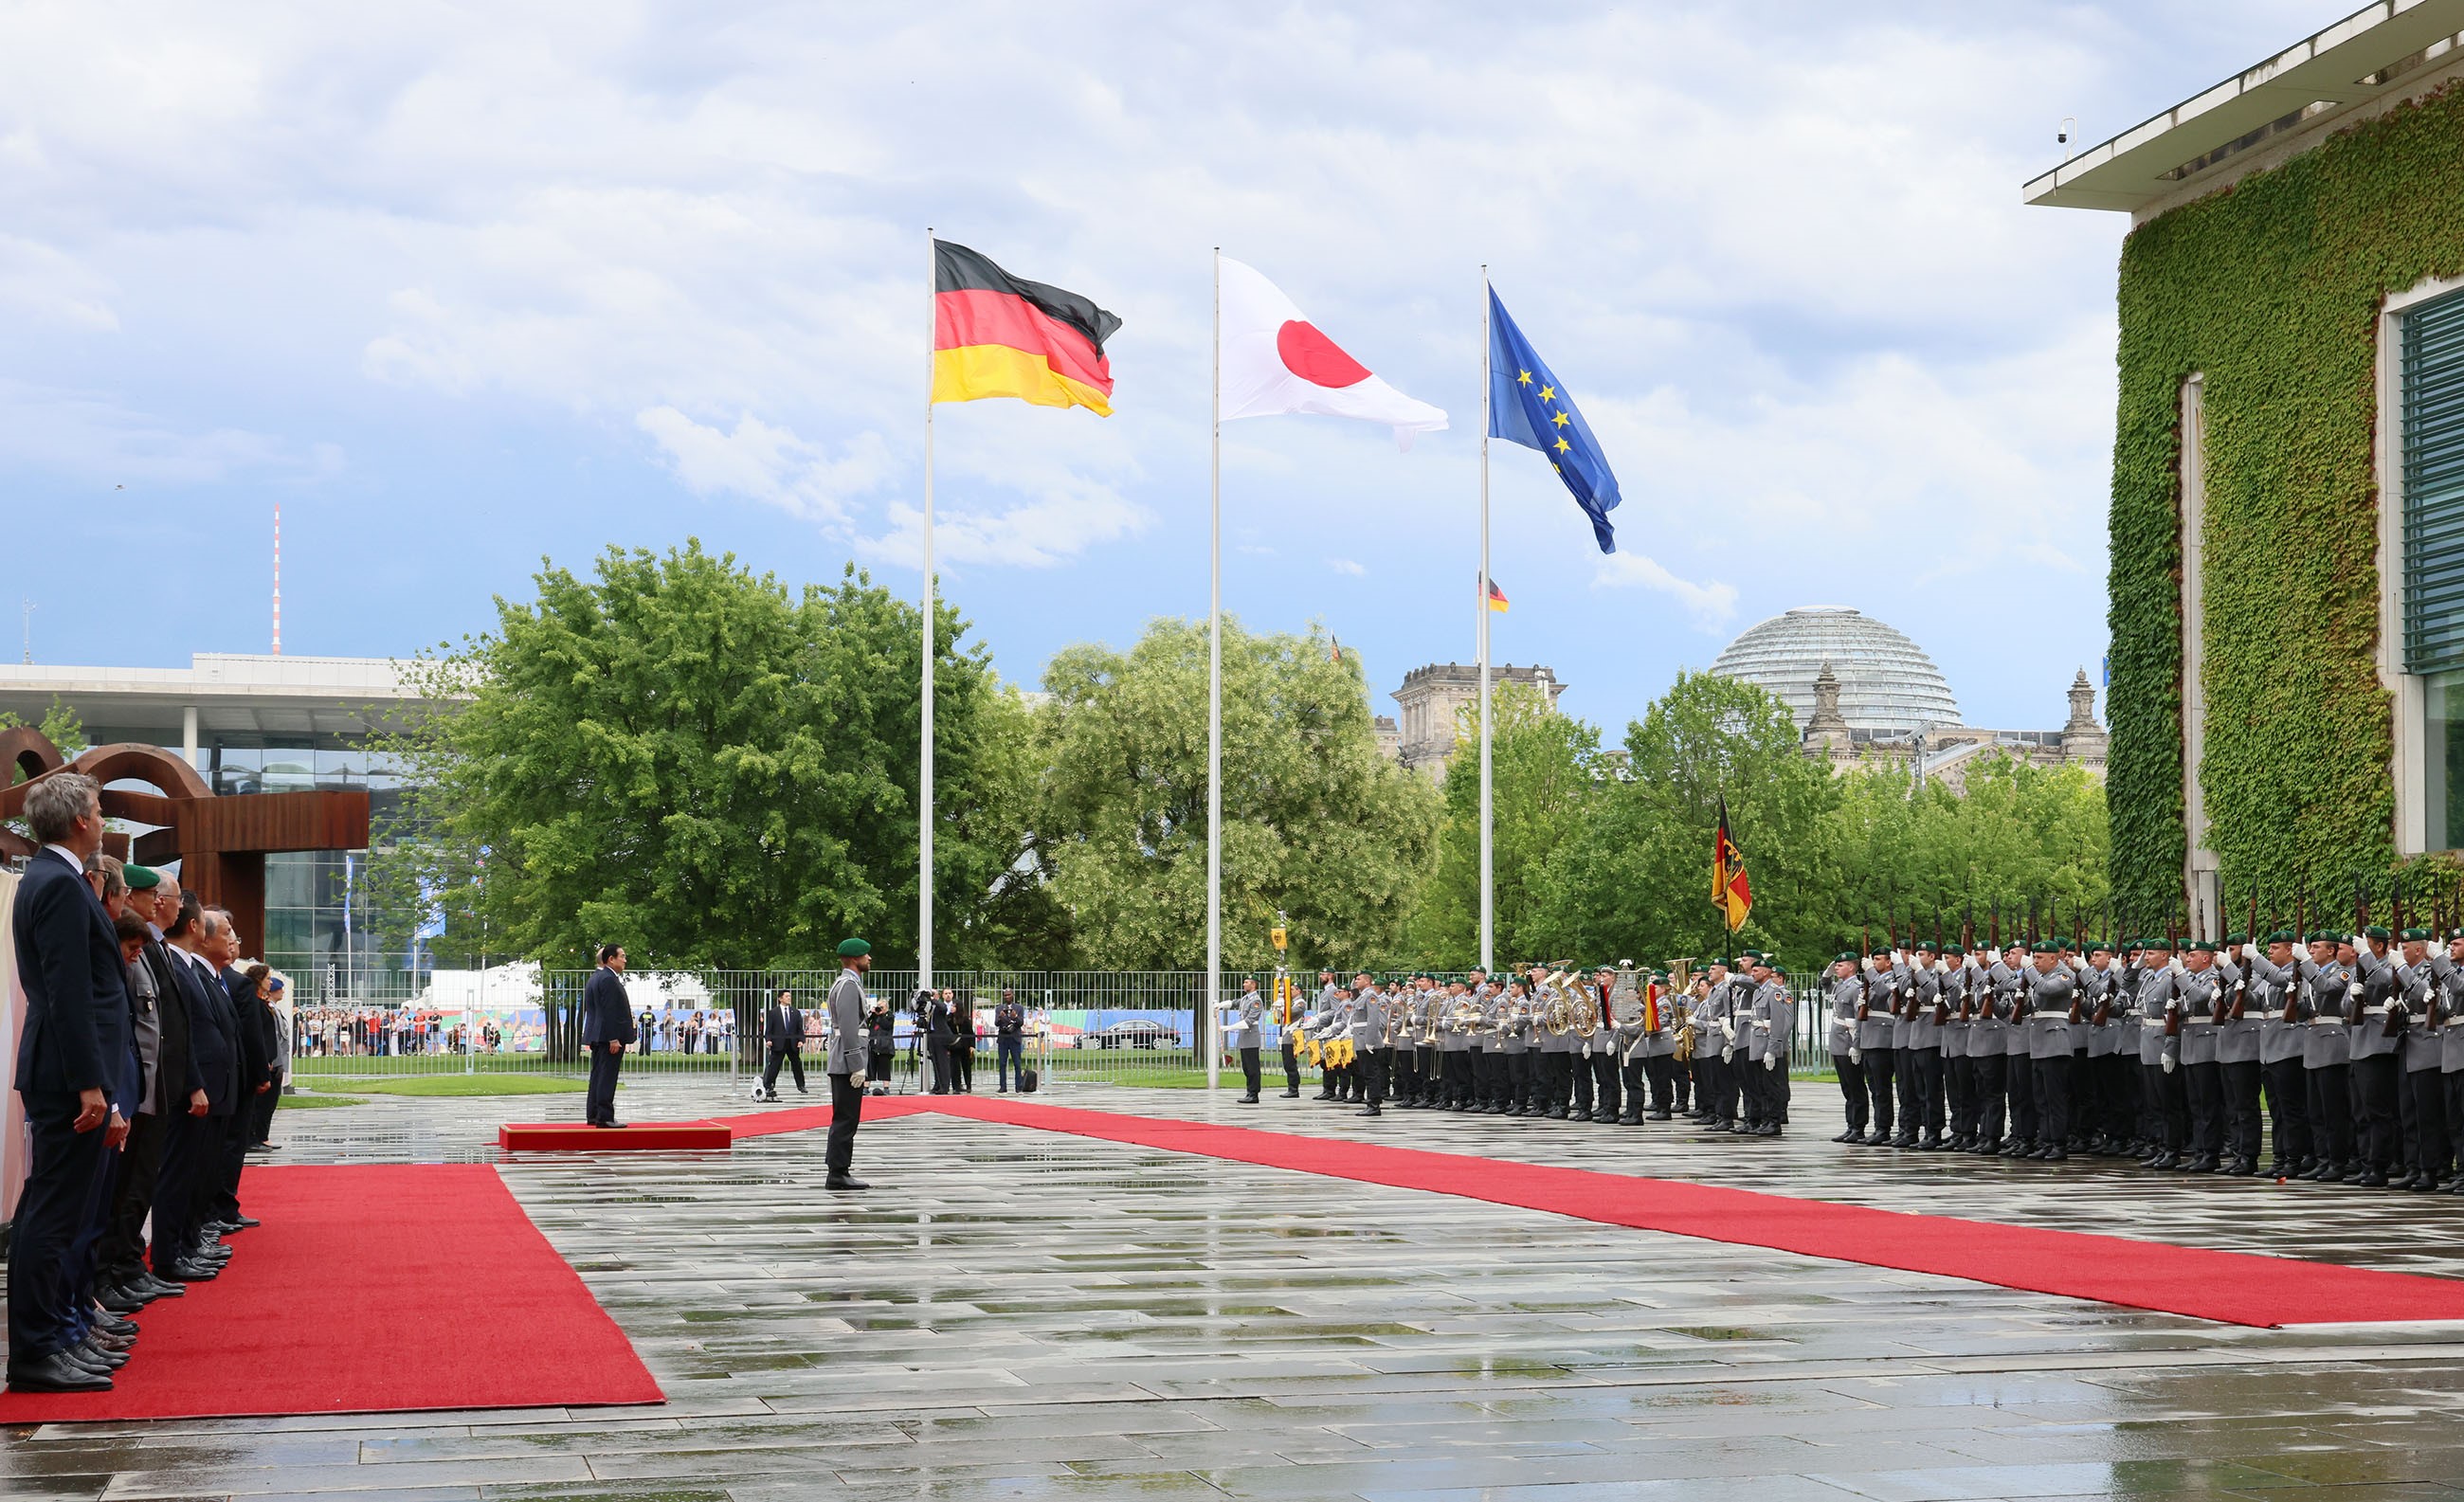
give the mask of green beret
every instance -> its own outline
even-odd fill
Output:
[[[1946,942],[1943,946],[1941,953],[1947,956],[1953,955],[1964,956],[1967,952],[1965,945],[1959,940],[1953,939]]]
[[[2213,954],[2217,952],[2219,947],[2216,941],[2205,939],[2200,939],[2192,942],[2189,947],[2191,952],[2198,953]]]
[[[131,863],[123,866],[121,874],[125,885],[130,891],[143,891],[154,889],[159,886],[161,879],[159,872],[147,867]]]
[[[2267,937],[2265,942],[2271,945],[2280,943],[2289,945],[2298,941],[2298,936],[2291,929],[2279,929],[2270,933]]]
[[[2428,928],[2411,927],[2403,930],[2402,939],[2406,941],[2429,941],[2433,936]]]
[[[869,945],[865,939],[850,938],[840,942],[837,947],[837,955],[843,959],[847,959],[869,955]]]
[[[1835,962],[1844,962],[1855,963],[1861,958],[1853,950],[1839,952],[1835,958]]]
[[[2388,940],[2392,936],[2390,931],[2387,926],[2374,924],[2363,929],[2364,937],[2383,941]]]
[[[2237,948],[2251,941],[2249,936],[2239,933],[2235,933],[2228,936],[2224,942],[2228,948]]]
[[[1748,962],[1759,961],[1764,958],[1761,951],[1750,949],[1740,951],[1740,959]]]
[[[1930,954],[1937,954],[1941,952],[1941,947],[1937,942],[1930,940],[1920,940],[1913,947],[1916,952]]]
[[[2031,952],[2040,954],[2051,954],[2058,952],[2058,941],[2048,939],[2036,941],[2031,948]]]
[[[2339,937],[2330,931],[2319,930],[2311,934],[2307,941],[2313,943],[2321,943],[2336,944],[2341,942]]]

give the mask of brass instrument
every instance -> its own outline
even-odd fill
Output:
[[[1688,1062],[1694,1057],[1700,1030],[1692,1019],[1689,1005],[1683,1000],[1674,1000],[1671,1004],[1671,1015],[1677,1037],[1674,1058],[1681,1063]]]
[[[1574,981],[1573,984],[1573,1001],[1571,1005],[1574,1014],[1574,1032],[1577,1037],[1587,1043],[1595,1037],[1599,1027],[1597,998],[1583,981]]]
[[[1478,1030],[1482,1020],[1482,1009],[1479,1003],[1469,995],[1456,1003],[1447,1020],[1448,1030],[1460,1034],[1469,1034]]]

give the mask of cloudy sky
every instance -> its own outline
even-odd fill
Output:
[[[2023,209],[2018,185],[2059,159],[2059,120],[2098,142],[2337,18],[2343,0],[1562,5],[1510,25],[1495,4],[913,6],[496,4],[0,6],[0,497],[37,661],[163,665],[267,646],[271,510],[283,506],[287,651],[395,655],[481,628],[539,563],[696,537],[792,581],[833,579],[849,559],[902,592],[918,586],[928,224],[1029,276],[1088,293],[1119,315],[1113,418],[993,401],[937,409],[936,507],[944,585],[1021,683],[1071,640],[1130,641],[1148,618],[1206,608],[1210,247],[1253,263],[1368,366],[1456,420],[1401,453],[1384,431],[1318,417],[1250,420],[1224,430],[1225,601],[1253,629],[1325,627],[1361,652],[1379,699],[1415,665],[1473,653],[1482,267],[1582,406],[1623,481],[1611,559],[1536,454],[1501,446],[1494,457],[1498,660],[1554,664],[1575,711],[1614,726],[1753,621],[1802,603],[1848,603],[1902,627],[1945,667],[1971,724],[2057,726],[2071,672],[2101,656],[2117,215]]]

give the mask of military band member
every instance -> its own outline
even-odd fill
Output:
[[[1559,1015],[1562,1024],[1541,1028],[1538,1066],[1542,1072],[1542,1093],[1546,1106],[1545,1115],[1551,1119],[1568,1119],[1573,1108],[1575,1072],[1580,1065],[1580,1041],[1571,1021],[1573,1001],[1566,979],[1539,977],[1533,992],[1536,1005],[1546,1013]]]
[[[1500,1056],[1501,1090],[1496,1114],[1522,1116],[1529,1114],[1533,1010],[1528,984],[1510,980],[1502,989],[1499,1029],[1495,1045]]]
[[[1669,974],[1655,972],[1651,981],[1659,991],[1656,1007],[1646,1018],[1641,1054],[1644,1077],[1650,1088],[1650,1105],[1645,1115],[1650,1120],[1668,1121],[1683,1108],[1683,1101],[1677,1093],[1681,1076],[1677,1055],[1680,1044],[1680,1028],[1676,1018],[1682,998],[1672,989]]]
[[[1646,1003],[1656,983],[1650,971],[1631,972],[1630,962],[1620,962],[1619,984],[1612,995],[1617,1023],[1610,1035],[1610,1049],[1617,1066],[1624,1105],[1617,1118],[1619,1125],[1640,1125],[1648,1103],[1647,1034],[1645,1028]]]
[[[1398,1109],[1410,1107],[1419,1090],[1419,1062],[1416,1045],[1417,1035],[1410,1024],[1421,977],[1397,977],[1390,997],[1390,1051],[1392,1062],[1388,1083],[1388,1100]]]
[[[1350,1033],[1359,1083],[1356,1097],[1363,1105],[1355,1115],[1380,1116],[1391,1055],[1390,1041],[1391,1007],[1388,1000],[1367,973],[1355,976],[1355,997],[1350,1023]]]
[[[1585,1018],[1591,1025],[1585,1046],[1594,1099],[1591,1120],[1602,1124],[1615,1124],[1621,1113],[1621,1072],[1614,1036],[1614,1001],[1617,973],[1613,965],[1595,965],[1589,985],[1577,984]]]
[[[1471,1093],[1470,1067],[1470,1040],[1456,1019],[1470,992],[1464,982],[1450,982],[1436,1002],[1438,1009],[1436,1024],[1440,1063],[1439,1103],[1441,1109],[1461,1112],[1470,1110]]]

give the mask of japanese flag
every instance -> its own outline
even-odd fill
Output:
[[[1345,417],[1389,425],[1401,448],[1408,448],[1415,433],[1447,428],[1445,412],[1394,389],[1312,325],[1281,291],[1250,266],[1225,257],[1221,263],[1222,416],[1226,419],[1301,413]]]

